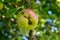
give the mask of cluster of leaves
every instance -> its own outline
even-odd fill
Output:
[[[44,0],[41,2],[40,0],[41,4],[40,8],[41,6],[40,11],[39,18],[39,22],[37,30],[37,34],[38,34],[41,36],[37,39],[40,40],[59,40],[60,38],[60,33],[59,35],[60,31],[60,24],[59,26],[60,22],[60,12],[59,14],[60,11],[57,10],[60,10],[60,6],[57,4],[59,4],[58,0],[53,1],[55,0]]]
[[[38,40],[59,40],[60,38],[60,33],[59,35],[60,31],[59,33],[60,29],[60,24],[59,26],[60,22],[60,4],[59,6],[60,3],[56,0],[28,0],[30,1],[26,0],[0,0],[0,5],[3,5],[1,6],[0,7],[1,11],[0,9],[0,40],[22,40],[20,33],[20,32],[17,26],[18,26],[16,22],[16,16],[18,13],[18,11],[22,11],[23,10],[29,8],[33,9],[38,15],[39,17],[39,21],[38,25],[36,29],[36,33]],[[1,8],[2,8],[2,9],[1,10]]]

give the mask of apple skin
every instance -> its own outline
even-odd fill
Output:
[[[4,9],[3,8],[3,3],[0,3],[0,10]]]
[[[38,22],[38,15],[36,15],[36,14],[33,10],[29,9],[26,9],[26,11],[25,9],[23,13],[18,13],[17,18],[17,24],[19,25],[20,33],[26,36],[28,36],[30,30],[34,30],[37,26]]]

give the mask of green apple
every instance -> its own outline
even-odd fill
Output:
[[[0,3],[0,10],[4,9],[3,8],[3,3]]]
[[[38,17],[34,11],[30,9],[26,9],[23,13],[18,13],[17,18],[17,24],[19,25],[20,33],[26,36],[28,36],[28,34],[30,30],[34,30],[37,26],[38,22]]]

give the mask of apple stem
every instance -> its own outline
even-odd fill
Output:
[[[37,39],[34,34],[34,31],[32,30],[30,30],[29,35],[29,40],[37,40]]]

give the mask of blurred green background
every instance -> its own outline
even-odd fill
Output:
[[[38,16],[39,16],[39,20],[36,30],[37,40],[60,40],[60,0],[0,0],[0,40],[28,40],[28,38],[24,36],[22,36],[21,37],[20,32],[17,26],[16,20],[16,16],[18,13],[18,11],[21,11],[25,9],[29,8],[33,9]]]

